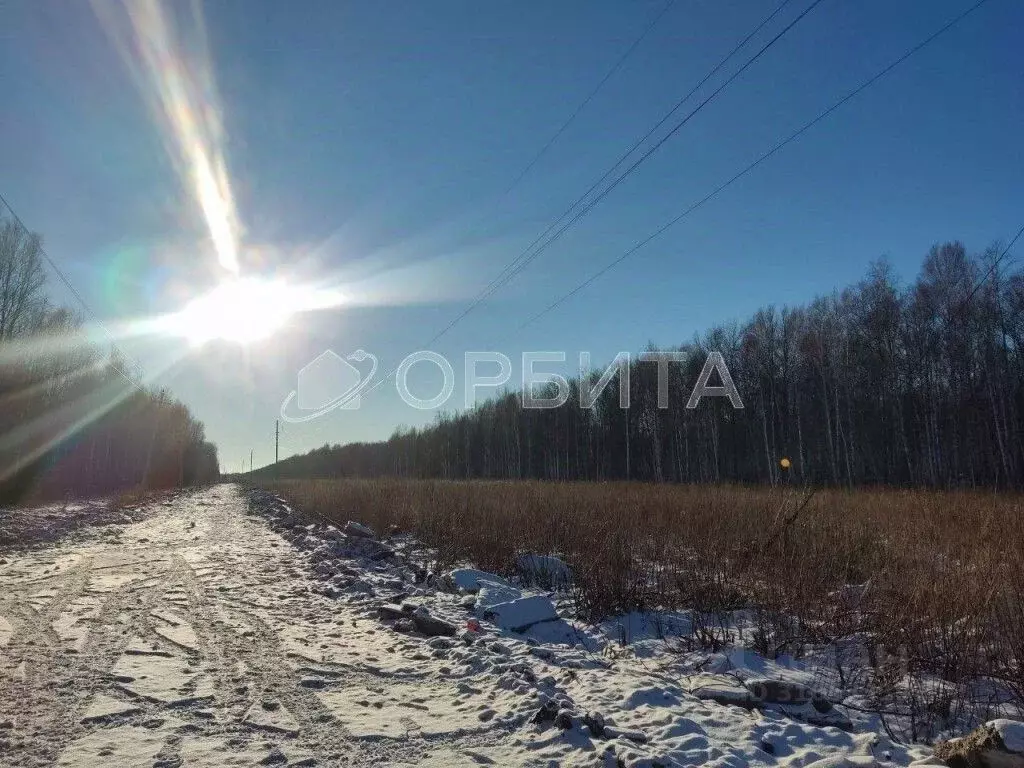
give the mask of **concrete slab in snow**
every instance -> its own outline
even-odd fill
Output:
[[[455,588],[468,592],[476,592],[486,584],[511,586],[505,579],[493,573],[471,568],[459,568],[451,571],[447,574],[447,578]]]
[[[485,619],[491,621],[501,628],[519,632],[541,622],[557,620],[559,618],[556,609],[549,598],[539,595],[533,595],[493,605],[487,608],[484,614]]]

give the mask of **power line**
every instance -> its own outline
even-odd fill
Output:
[[[1024,224],[1022,226],[988,268],[976,282],[972,280],[973,284],[967,294],[954,308],[950,313],[951,316],[962,315],[967,309],[972,298],[995,271],[1014,245],[1024,232]],[[926,347],[926,354],[934,353],[939,344],[938,338],[933,336]]]
[[[919,51],[931,43],[988,1],[980,0],[967,9],[841,98],[755,160],[739,172],[646,237],[641,240],[544,309],[527,320],[520,328],[526,327],[553,310],[565,301],[583,290],[620,263],[634,254],[690,214],[714,198],[731,185],[752,171],[783,148],[800,137],[811,128],[899,66]]]
[[[660,120],[638,139],[581,195],[558,217],[521,253],[503,269],[502,273],[489,284],[488,289],[492,287],[533,248],[601,184],[634,152],[660,128],[712,77],[740,50],[787,6],[791,0],[781,0],[783,1],[743,38],[682,97],[673,106]]]
[[[441,338],[479,305],[521,271],[517,266],[531,249],[613,172],[684,104],[740,50],[787,6],[791,0],[783,1],[738,43],[685,95],[644,136],[639,139],[585,192],[517,257],[504,268],[501,275],[490,283],[467,308],[427,341],[424,346],[429,346]],[[718,95],[726,87],[776,43],[783,36],[823,0],[815,0],[783,29],[764,45],[734,74],[691,112],[637,162],[632,166],[583,211],[588,211],[626,176],[635,171],[638,166],[659,148],[692,117]],[[367,395],[375,390],[396,372],[398,368],[393,368],[365,391]],[[547,247],[554,241],[554,237],[542,247]],[[539,255],[539,251],[528,260],[533,260]],[[569,224],[574,223],[581,216],[577,216]],[[564,232],[564,227],[555,237]]]
[[[511,182],[499,198],[503,199],[509,195],[555,143],[570,125],[596,96],[674,5],[676,0],[669,0],[662,9],[606,73],[589,94],[581,101],[570,115]],[[499,279],[512,264],[506,266],[495,280]],[[784,0],[783,5],[791,1]],[[492,282],[484,290],[491,287]]]
[[[681,120],[664,136],[644,153],[630,166],[610,183],[601,193],[588,203],[557,231],[534,253],[517,266],[504,282],[506,283],[522,271],[579,220],[588,213],[644,162],[657,151],[695,115],[769,49],[797,23],[823,0],[816,0],[786,27],[767,43],[738,70],[701,103]]]
[[[1016,242],[1024,233],[1024,225],[1021,227],[1003,250],[996,258],[990,266],[969,292],[957,309],[958,313],[963,311],[973,297],[982,286],[987,279],[992,275],[1009,252],[1012,247]]]
[[[103,330],[110,340],[111,350],[116,353],[122,364],[128,363],[136,370],[142,371],[142,367],[115,344],[113,335],[101,321],[84,298],[50,256],[40,242],[39,249],[45,260],[61,282],[75,298],[85,311],[92,319],[94,324]],[[0,200],[23,232],[27,234],[31,232],[1,192]],[[113,369],[137,390],[143,391],[142,387],[118,365],[112,365]]]
[[[508,195],[529,172],[595,97],[602,88],[623,65],[647,36],[674,5],[675,0],[669,0],[662,9],[607,72],[594,88],[575,109],[512,182],[503,194]]]
[[[634,152],[677,112],[683,105],[740,50],[757,34],[776,17],[791,0],[784,0],[750,32],[724,57],[643,136],[621,155],[609,169],[581,195],[513,260],[503,268],[502,272],[480,293],[466,309],[451,321],[427,343],[432,343],[443,336],[477,307],[512,279],[537,257],[570,227],[587,213],[674,135],[696,114],[774,45],[783,36],[823,0],[816,0],[782,30],[763,46],[717,89],[679,122],[661,139],[583,208],[564,226],[530,256],[530,252],[598,187]]]
[[[429,346],[442,337],[486,299],[522,270],[516,266],[536,244],[574,209],[660,127],[741,49],[782,11],[792,0],[783,1],[750,32],[724,57],[684,96],[661,119],[657,124],[638,140],[585,192],[517,257],[504,268],[501,275],[490,283],[466,309],[426,342],[424,346]],[[692,111],[638,161],[634,164],[584,210],[588,211],[626,176],[631,173],[684,125],[695,114],[712,100],[823,0],[816,0],[770,40],[724,83]],[[367,396],[397,372],[397,367],[391,369],[364,392]],[[550,245],[564,229],[546,243],[544,248]],[[581,214],[569,222],[569,226],[580,218]],[[530,262],[539,255],[539,251],[529,258]]]

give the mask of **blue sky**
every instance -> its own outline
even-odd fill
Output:
[[[385,370],[428,341],[776,4],[775,0],[678,0],[621,68],[523,180],[506,195],[510,183],[662,8],[664,2],[367,3],[222,0],[202,6],[227,162],[241,222],[243,272],[331,282],[353,298],[337,310],[296,317],[280,334],[244,348],[222,341],[192,352],[167,339],[135,338],[121,345],[203,419],[227,469],[238,469],[253,447],[257,466],[272,459],[274,419],[300,368],[325,349],[372,351]],[[931,46],[535,326],[519,330],[522,322],[666,221],[970,4],[962,0],[826,0],[543,256],[430,348],[451,358],[459,378],[466,350],[497,349],[515,359],[524,349],[587,350],[603,362],[619,351],[678,344],[713,324],[744,318],[761,306],[795,304],[859,280],[871,261],[885,254],[905,280],[913,279],[924,253],[938,240],[961,239],[974,251],[1012,235],[1020,225],[1024,198],[1024,61],[1019,42],[1024,6],[1014,0],[991,0]],[[0,189],[107,325],[172,310],[216,280],[197,205],[174,171],[159,125],[88,4],[56,0],[9,0],[0,11],[0,71],[6,73],[0,135]],[[355,411],[338,411],[307,424],[283,426],[282,455],[333,442],[386,438],[397,425],[428,423],[434,415],[406,408],[390,386],[381,386]],[[807,5],[795,0],[781,13],[773,31]],[[417,374],[426,395],[432,376]]]

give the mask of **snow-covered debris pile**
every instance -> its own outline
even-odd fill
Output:
[[[998,719],[986,723],[966,736],[943,742],[936,746],[934,756],[952,768],[1024,768],[1024,722],[1005,719]]]
[[[311,569],[319,582],[313,589],[321,595],[351,603],[361,603],[381,598],[400,603],[419,589],[427,574],[393,546],[378,539],[372,529],[350,520],[341,529],[325,521],[311,522],[281,499],[264,492],[252,491],[250,495],[250,511],[269,516],[270,525],[296,547],[307,552]]]
[[[864,690],[844,687],[830,665],[810,656],[766,658],[744,647],[757,627],[749,610],[716,615],[720,636],[711,644],[700,633],[709,618],[691,611],[637,611],[591,626],[575,621],[566,587],[572,585],[572,571],[555,555],[520,555],[506,576],[468,567],[432,575],[422,545],[404,533],[381,540],[366,528],[309,521],[276,498],[268,504],[270,524],[302,552],[311,574],[329,623],[341,624],[345,631],[323,633],[296,626],[294,642],[321,677],[326,664],[339,663],[338,676],[322,684],[311,679],[299,684],[319,691],[356,739],[407,734],[406,720],[412,717],[423,735],[462,734],[489,745],[481,755],[500,765],[541,764],[606,766],[735,765],[903,766],[920,759],[937,760],[928,747],[900,745],[888,738],[878,717],[862,710],[870,705]],[[386,694],[355,692],[351,668],[371,677],[384,673],[401,673],[401,688]],[[1013,726],[989,724],[1006,745],[1021,737]],[[423,700],[423,709],[408,709],[408,702]]]
[[[464,606],[474,610],[477,616],[492,623],[500,629],[522,632],[540,623],[560,620],[557,610],[549,597],[537,594],[524,595],[523,591],[498,575],[470,568],[454,569],[445,575],[444,582],[450,587],[467,595]]]

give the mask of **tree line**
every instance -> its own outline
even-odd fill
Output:
[[[0,218],[0,504],[59,498],[103,495],[130,489],[162,489],[212,481],[220,475],[215,447],[205,439],[203,424],[164,390],[155,391],[139,385],[128,366],[116,354],[107,356],[89,341],[81,320],[66,308],[54,305],[48,296],[41,239],[10,219]]]
[[[933,246],[913,284],[902,286],[885,260],[873,263],[860,283],[796,307],[764,307],[743,323],[722,324],[675,349],[684,360],[669,367],[669,408],[657,408],[657,365],[633,360],[629,370],[630,409],[619,408],[618,373],[591,409],[579,408],[580,381],[571,381],[569,402],[552,410],[523,409],[523,393],[508,392],[461,413],[443,415],[427,428],[398,430],[385,442],[326,446],[264,470],[285,478],[394,475],[439,478],[530,478],[554,480],[778,483],[784,481],[842,486],[869,484],[928,487],[1024,488],[1024,274],[1008,268],[995,247],[970,255],[961,242]],[[704,398],[695,410],[684,406],[710,352],[721,352],[746,407],[736,411],[725,398]]]

